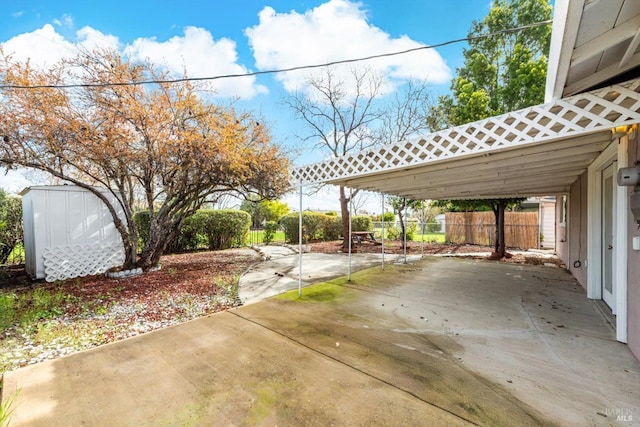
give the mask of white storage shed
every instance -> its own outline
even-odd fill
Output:
[[[73,185],[58,185],[54,186],[35,186],[25,189],[22,193],[24,232],[25,266],[29,276],[36,279],[44,279],[49,282],[104,273],[110,268],[120,266],[124,261],[124,252],[120,235],[115,226],[111,215],[106,205],[93,193],[81,187]],[[106,190],[101,190],[112,202],[116,201],[115,197]],[[121,208],[114,203],[123,217]]]

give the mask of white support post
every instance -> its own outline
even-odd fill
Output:
[[[406,208],[406,198],[405,201],[405,214],[403,238],[403,246],[404,264],[407,264],[407,240],[406,233],[408,218]]]
[[[422,209],[422,213],[421,217],[422,227],[421,252],[421,258],[424,258],[424,244],[425,220],[425,203],[423,200]]]
[[[352,249],[352,208],[353,204],[352,203],[352,190],[350,187],[349,192],[349,235],[345,238],[348,238],[348,282],[352,281],[351,280],[351,271]]]
[[[299,199],[299,249],[298,253],[299,259],[299,266],[298,289],[298,294],[301,298],[302,280],[302,234],[303,230],[302,223],[302,213],[303,199],[302,184],[302,180],[300,180]]]
[[[382,217],[381,215],[382,223],[381,241],[382,245],[382,269],[384,272],[385,250],[384,240],[385,238],[385,220],[384,201],[385,199],[384,194],[381,194],[382,206]]]

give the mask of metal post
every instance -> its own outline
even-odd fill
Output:
[[[423,200],[422,209],[422,219],[421,217],[422,223],[422,229],[421,254],[421,258],[424,258],[424,245],[425,239],[424,241],[425,223],[425,203]]]
[[[405,264],[407,263],[407,245],[406,230],[408,221],[408,217],[406,209],[406,199],[403,199],[405,207],[405,217],[403,241],[404,265]]]
[[[385,233],[385,229],[384,224],[385,226],[384,198],[384,194],[381,194],[382,208],[382,218],[381,216],[382,222],[382,230],[381,234],[382,250],[382,269],[384,272],[384,263],[385,247],[384,243]]]
[[[350,193],[349,200],[349,227],[348,246],[348,282],[352,281],[351,280],[351,271],[352,249],[352,197],[353,197],[352,193],[352,189],[350,187],[349,192]]]
[[[302,224],[302,206],[303,200],[302,185],[302,181],[300,181],[299,200],[299,252],[298,250],[299,258],[299,270],[298,287],[298,291],[299,297],[301,297],[302,281],[302,233],[303,229]]]

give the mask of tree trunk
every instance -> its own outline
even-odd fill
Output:
[[[499,216],[500,218],[499,208],[497,205],[493,205],[492,210],[494,214],[495,226],[494,253],[498,253],[499,249],[500,233],[500,221]]]
[[[406,239],[404,218],[403,214],[404,208],[400,208],[402,209],[398,209],[398,218],[400,223],[401,231],[400,240],[403,244],[404,243]]]
[[[179,229],[180,223],[172,225],[170,221],[163,221],[156,218],[150,223],[149,237],[135,265],[137,267],[142,268],[144,272],[156,266],[157,266],[161,257],[169,243],[176,235]],[[171,229],[170,233],[163,233],[167,229]]]
[[[506,252],[505,235],[505,213],[506,203],[501,201],[498,205],[498,247],[496,252],[500,253],[501,258],[505,256]]]
[[[342,248],[343,251],[349,251],[349,238],[350,240],[349,226],[350,222],[349,199],[346,195],[346,188],[341,185],[339,189],[340,193],[340,206],[341,210],[342,230],[343,241]]]

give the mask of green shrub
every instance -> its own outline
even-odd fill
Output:
[[[201,245],[205,243],[205,237],[203,231],[203,225],[200,211],[195,213],[195,214],[184,219],[177,234],[169,243],[165,251],[168,253],[191,251],[198,249]]]
[[[391,240],[402,240],[402,231],[400,225],[397,225],[388,229],[387,233],[387,237]],[[414,221],[406,225],[406,233],[407,241],[411,241],[414,239],[417,229],[417,225]]]
[[[150,224],[150,214],[148,210],[142,210],[144,211],[139,211],[134,214],[134,222],[138,235],[138,248],[144,247],[149,238]]]
[[[9,195],[0,188],[0,264],[6,263],[15,247],[23,241],[23,229],[22,206],[21,198]]]
[[[395,222],[395,214],[391,212],[385,212],[384,215],[375,215],[373,216],[373,220],[378,222],[383,220],[384,218],[384,222]]]
[[[430,219],[426,224],[425,229],[427,232],[432,233],[437,233],[441,231],[441,224],[437,221],[434,219]]]
[[[417,224],[414,222],[412,222],[407,225],[406,230],[407,241],[411,241],[414,240],[417,230]]]
[[[302,213],[303,239],[304,242],[308,242],[315,239],[322,239],[324,230],[323,227],[326,222],[327,215],[317,212],[312,212],[306,211]],[[285,240],[291,243],[299,242],[299,213],[291,213],[281,218],[281,224],[284,226]]]
[[[322,236],[323,240],[328,241],[338,240],[340,238],[342,225],[341,221],[341,217],[333,216],[329,215],[325,215],[325,218],[323,218],[322,229]]]
[[[251,224],[251,216],[246,212],[239,210],[230,209],[220,210],[200,210],[197,214],[203,217],[197,221],[201,221],[202,227],[201,231],[206,238],[208,248],[212,250],[218,250],[244,246]]]
[[[351,227],[352,231],[369,231],[373,230],[373,223],[371,217],[366,215],[361,215],[359,216],[353,216],[351,219],[352,224]]]
[[[176,236],[167,247],[166,252],[174,252],[191,251],[206,245],[211,250],[227,249],[233,247],[243,247],[250,227],[250,215],[244,211],[236,210],[219,210],[203,209],[198,211],[184,220]],[[140,248],[144,246],[149,238],[150,218],[148,211],[139,211],[134,216],[134,220],[138,232]]]
[[[277,222],[273,221],[267,221],[265,224],[263,238],[263,242],[268,245],[269,244],[274,240],[276,232],[277,231],[279,226]]]

